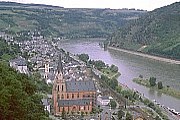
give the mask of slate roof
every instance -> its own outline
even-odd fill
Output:
[[[102,96],[101,99],[104,100],[109,100],[109,97],[107,96]]]
[[[83,92],[88,91],[96,91],[94,82],[92,80],[84,81],[80,81],[72,80],[70,81],[66,81],[66,88],[67,92],[74,92],[85,91]]]
[[[46,99],[41,99],[42,102],[44,106],[48,106],[49,104],[48,100]]]
[[[19,57],[19,58],[11,60],[9,61],[13,63],[15,62],[17,66],[26,66],[27,64],[26,65],[26,60],[23,58]]]
[[[81,99],[77,100],[58,100],[58,107],[62,106],[60,107],[69,106],[74,106],[72,105],[82,106],[89,105],[91,101],[92,100],[86,99]]]

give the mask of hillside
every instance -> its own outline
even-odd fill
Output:
[[[32,31],[36,30],[40,32],[47,37],[51,36],[55,37],[68,38],[68,39],[73,38],[82,38],[87,37],[85,38],[102,37],[106,37],[122,26],[129,21],[136,19],[143,14],[147,12],[142,10],[126,9],[120,9],[116,10],[110,9],[73,9],[47,5],[29,4],[23,4],[11,2],[0,2],[0,27],[1,31],[5,31],[12,34],[17,35],[16,33],[19,33],[23,31]]]
[[[142,16],[138,19],[131,22],[131,23],[127,24],[122,28],[121,28],[111,36],[108,40],[111,41],[111,45],[114,46],[122,48],[127,49],[144,52],[147,53],[160,56],[176,59],[180,59],[180,2],[175,3],[155,10],[147,13],[146,15]]]
[[[29,78],[27,75],[18,73],[18,72],[6,65],[1,61],[0,62],[0,99],[0,120],[25,120],[29,119],[34,120],[36,119],[41,120],[48,120],[48,114],[44,111],[44,107],[41,102],[41,97],[39,94],[35,94],[37,93],[37,87],[34,80]]]

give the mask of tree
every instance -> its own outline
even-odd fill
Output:
[[[100,60],[94,62],[95,67],[99,70],[105,67],[106,66],[104,62]]]
[[[161,81],[159,82],[158,83],[158,89],[162,89],[163,87],[163,85]]]
[[[150,85],[151,86],[155,86],[156,84],[156,78],[154,77],[150,77],[149,81]]]
[[[35,119],[45,119],[47,116],[46,112],[44,111],[44,107],[41,102],[42,97],[38,94],[37,87],[34,80],[27,76],[27,75],[19,73],[15,70],[6,65],[1,62],[0,63],[0,88],[0,119],[6,120],[6,119],[10,120],[15,119],[21,120],[30,119],[34,120]]]
[[[158,115],[157,117],[156,115],[155,120],[161,120],[161,117],[160,119]]]
[[[65,119],[65,110],[63,106],[62,114],[62,118]]]
[[[140,78],[142,79],[143,77],[144,76],[140,74],[139,77]]]
[[[119,93],[121,93],[122,87],[120,86],[116,86],[115,90]]]
[[[123,118],[122,117],[126,114],[121,110],[119,110],[117,115],[119,120]]]
[[[133,120],[133,116],[128,112],[126,114],[126,120]]]
[[[112,64],[110,68],[111,71],[114,72],[118,72],[118,67]]]
[[[111,88],[115,90],[115,89],[118,85],[118,83],[117,79],[113,78],[114,79],[109,80],[109,84]]]
[[[85,62],[86,64],[89,59],[89,55],[87,54],[83,54],[85,53],[78,55],[79,59]]]
[[[117,104],[114,100],[111,100],[110,103],[111,108],[114,109],[116,108]]]
[[[82,110],[81,115],[82,119],[84,116],[84,112]]]

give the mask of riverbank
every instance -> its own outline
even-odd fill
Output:
[[[161,89],[158,89],[157,85],[153,87],[150,86],[149,80],[139,79],[141,78],[136,78],[132,80],[134,81],[133,82],[137,83],[138,84],[146,87],[151,88],[157,91],[165,94],[176,98],[180,99],[180,91],[174,89],[169,87],[165,86]]]
[[[173,64],[177,64],[180,65],[180,61],[176,60],[169,59],[156,56],[146,54],[133,51],[122,49],[113,47],[109,47],[108,45],[108,49],[110,49],[120,51],[126,53],[135,55],[147,58],[155,60],[169,63]]]

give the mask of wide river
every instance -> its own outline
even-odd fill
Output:
[[[120,70],[121,75],[118,79],[119,82],[124,84],[128,86],[129,88],[134,89],[138,91],[143,94],[144,94],[144,96],[152,100],[154,100],[154,99],[158,102],[168,107],[175,109],[175,110],[180,112],[180,100],[166,95],[162,94],[150,89],[143,86],[141,86],[133,82],[132,79],[139,76],[141,74],[144,78],[148,78],[152,76],[156,77],[158,81],[162,81],[164,85],[168,85],[178,90],[180,90],[180,65],[171,64],[154,60],[149,59],[130,54],[117,51],[113,50],[104,51],[99,45],[99,41],[91,40],[66,40],[68,41],[63,41],[59,42],[59,47],[63,48],[65,50],[70,52],[74,54],[87,53],[90,57],[90,59],[99,60],[101,60],[110,65],[114,64],[119,67],[119,72]]]

